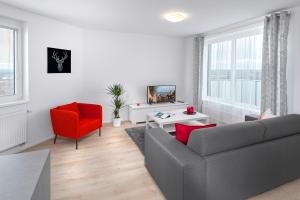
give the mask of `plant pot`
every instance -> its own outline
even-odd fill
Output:
[[[113,126],[116,127],[120,127],[121,125],[122,119],[120,118],[114,118],[113,121]]]

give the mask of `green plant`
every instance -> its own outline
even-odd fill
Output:
[[[120,110],[124,105],[125,104],[122,98],[121,97],[124,93],[125,91],[122,85],[120,84],[112,84],[107,87],[107,94],[111,95],[113,99],[112,100],[113,110],[114,118],[120,118]]]

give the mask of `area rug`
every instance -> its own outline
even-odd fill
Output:
[[[140,127],[129,128],[125,129],[125,130],[130,137],[138,147],[143,155],[144,155],[144,146],[145,130],[146,126],[142,126]],[[170,135],[175,136],[175,132],[169,132]]]
[[[129,128],[125,129],[125,130],[130,137],[138,147],[142,154],[144,155],[144,143],[145,129],[146,127],[144,126],[139,127]]]

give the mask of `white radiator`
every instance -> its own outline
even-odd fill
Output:
[[[11,148],[24,143],[26,142],[27,128],[27,112],[22,110],[23,111],[18,111],[10,113],[2,114],[0,116],[0,152]]]

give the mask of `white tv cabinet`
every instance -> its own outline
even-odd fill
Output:
[[[150,104],[141,104],[138,106],[135,104],[129,105],[129,120],[134,124],[142,122],[146,122],[146,117],[147,113],[154,112],[165,111],[169,111],[179,109],[184,109],[190,104],[186,103],[177,102],[173,103]]]

